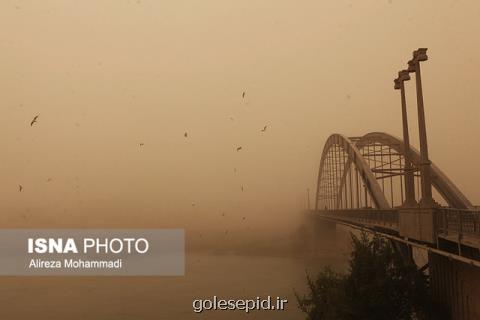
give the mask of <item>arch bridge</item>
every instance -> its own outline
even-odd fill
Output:
[[[434,190],[434,204],[431,209],[421,207],[420,153],[414,148],[410,149],[410,163],[405,158],[405,147],[402,140],[386,133],[374,132],[360,137],[347,137],[340,134],[333,134],[327,139],[322,154],[319,168],[315,204],[315,211],[334,220],[345,221],[384,231],[388,233],[408,238],[417,242],[437,245],[443,240],[456,243],[457,254],[474,258],[480,257],[480,213],[467,198],[443,172],[435,164],[431,162],[431,179]],[[406,207],[406,173],[409,167],[414,180],[415,205]]]
[[[372,132],[360,137],[349,137],[339,134],[333,134],[326,141],[320,161],[314,210],[308,214],[314,221],[313,226],[319,226],[317,222],[326,220],[377,233],[391,240],[396,250],[404,259],[405,263],[415,263],[413,256],[413,247],[427,250],[429,262],[421,268],[428,271],[433,295],[435,299],[449,307],[454,319],[480,319],[480,305],[474,302],[480,300],[480,212],[442,171],[429,160],[420,63],[428,60],[427,48],[419,48],[413,52],[413,58],[408,61],[408,67],[400,71],[394,82],[394,89],[399,90],[401,99],[403,140],[386,133]],[[415,75],[420,148],[420,152],[410,146],[404,81],[411,80],[410,73]]]
[[[406,152],[404,141],[387,133],[373,132],[360,137],[349,137],[339,134],[332,134],[327,140],[323,149],[320,162],[315,200],[315,209],[310,211],[309,216],[316,221],[328,221],[376,233],[392,240],[394,247],[408,260],[413,261],[413,247],[428,250],[428,263],[424,267],[429,273],[432,289],[437,300],[451,307],[453,319],[469,319],[472,315],[480,317],[480,308],[475,306],[471,300],[480,297],[480,212],[467,198],[445,173],[433,163],[429,161],[433,201],[429,207],[422,204],[422,181],[421,172],[422,158],[418,150],[411,147],[409,156],[405,157]],[[407,201],[408,174],[413,181],[412,202]]]

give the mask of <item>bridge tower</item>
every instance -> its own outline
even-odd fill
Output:
[[[404,151],[405,165],[404,169],[405,173],[405,201],[403,205],[406,207],[414,207],[418,204],[415,199],[414,174],[411,157],[410,144],[408,124],[408,120],[406,104],[405,87],[404,82],[410,80],[410,78],[408,70],[403,70],[398,73],[398,78],[394,80],[394,89],[400,90],[401,95],[402,117],[402,124],[404,144]]]
[[[428,60],[428,57],[426,53],[427,48],[420,48],[413,52],[413,59],[408,62],[408,72],[412,72],[415,73],[416,87],[417,101],[420,142],[420,149],[421,161],[420,165],[422,198],[420,202],[423,207],[429,208],[433,206],[431,174],[431,163],[428,154],[428,149],[426,127],[425,115],[423,97],[423,92],[421,79],[420,62]]]
[[[309,211],[311,218],[374,232],[392,241],[398,253],[409,263],[413,262],[412,247],[428,252],[428,269],[433,297],[450,309],[453,319],[480,319],[480,298],[480,212],[442,171],[429,160],[420,66],[420,62],[427,61],[426,47],[413,51],[413,57],[408,63],[408,68],[399,72],[394,87],[401,93],[403,140],[383,132],[372,132],[358,137],[349,137],[339,134],[333,134],[326,140],[320,161],[314,210]],[[415,73],[420,145],[419,151],[410,145],[404,82],[410,80],[410,73]],[[327,233],[326,229],[317,228],[315,232]],[[433,187],[437,198],[433,199]]]

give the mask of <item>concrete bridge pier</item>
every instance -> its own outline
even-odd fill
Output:
[[[431,252],[429,252],[429,261],[430,284],[434,300],[439,303],[448,307],[453,320],[461,320],[480,319],[480,268],[463,262],[451,259],[442,255]]]

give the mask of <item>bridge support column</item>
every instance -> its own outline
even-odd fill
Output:
[[[430,252],[428,256],[429,262],[430,284],[433,298],[436,302],[447,307],[451,314],[452,320],[476,319],[480,319],[480,285],[480,268]]]
[[[399,209],[399,232],[401,236],[423,242],[426,242],[432,244],[436,244],[436,234],[434,221],[435,209],[416,207],[418,208],[405,208]]]

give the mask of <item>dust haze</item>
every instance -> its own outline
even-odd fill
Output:
[[[10,227],[186,227],[188,237],[216,236],[231,237],[288,230],[298,220],[298,212],[306,207],[306,189],[310,189],[312,206],[319,162],[325,139],[333,133],[357,136],[373,131],[384,131],[401,137],[400,96],[393,88],[393,80],[417,47],[429,47],[429,61],[422,66],[430,157],[476,205],[480,200],[475,184],[480,178],[476,162],[479,153],[472,146],[477,145],[480,95],[476,71],[480,66],[480,3],[473,1],[302,1],[181,1],[3,1],[0,5],[0,84],[1,88],[0,161],[1,224]],[[413,146],[418,146],[413,82],[406,84]]]

